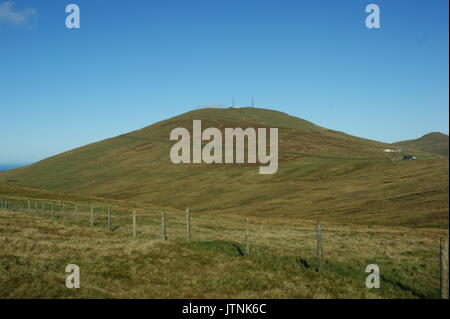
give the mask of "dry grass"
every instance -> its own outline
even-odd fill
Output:
[[[160,216],[158,211],[138,212],[138,238],[132,239],[132,221],[130,211],[113,210],[113,233],[106,230],[106,215],[104,211],[97,210],[95,227],[89,227],[89,215],[87,210],[80,210],[77,218],[68,207],[66,213],[61,219],[58,210],[53,220],[48,210],[44,213],[0,211],[0,298],[220,298],[435,298],[439,296],[439,236],[447,236],[447,231],[436,229],[412,229],[403,227],[347,226],[323,223],[324,272],[316,273],[316,242],[315,223],[303,220],[292,220],[288,223],[281,219],[271,218],[253,218],[250,225],[251,243],[251,256],[242,256],[245,229],[244,216],[192,213],[192,241],[187,243],[183,212],[175,210],[167,211],[167,225],[168,241],[161,240]],[[65,287],[65,266],[71,262],[80,266],[82,275],[82,289],[72,290]],[[378,263],[383,278],[380,289],[367,289],[364,283],[366,275],[365,268],[368,263]]]

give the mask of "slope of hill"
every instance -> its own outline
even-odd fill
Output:
[[[432,132],[421,137],[417,139],[401,141],[394,144],[402,147],[406,147],[440,155],[447,156],[448,158],[449,152],[449,136],[445,134],[438,132]]]
[[[307,121],[276,111],[255,108],[225,109],[205,109],[192,111],[132,132],[81,147],[46,159],[28,166],[0,173],[0,181],[8,181],[49,190],[69,192],[112,199],[129,200],[177,208],[191,206],[194,211],[235,213],[260,216],[297,217],[308,219],[334,220],[344,223],[373,223],[445,227],[448,223],[448,161],[440,159],[415,161],[391,161],[387,154],[380,151],[390,145],[356,137],[317,126]],[[169,157],[170,148],[175,142],[169,140],[171,129],[182,126],[192,132],[192,119],[202,119],[202,128],[216,127],[223,131],[227,127],[279,127],[279,168],[277,173],[272,175],[259,175],[258,170],[259,164],[173,164]],[[425,158],[430,154],[424,153],[417,154]]]

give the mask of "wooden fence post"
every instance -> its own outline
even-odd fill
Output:
[[[187,240],[189,241],[191,240],[191,236],[190,221],[190,211],[188,206],[186,209],[186,224],[187,236]]]
[[[249,219],[247,216],[246,221],[246,225],[245,242],[245,255],[249,255],[250,251],[249,232]]]
[[[94,215],[94,210],[91,204],[90,209],[90,226],[93,226],[94,224],[94,219],[93,221]]]
[[[321,272],[322,268],[322,247],[321,230],[320,223],[318,220],[317,225],[317,271],[320,272]]]
[[[161,214],[161,220],[162,234],[162,238],[163,240],[167,240],[166,228],[165,223],[165,212],[164,210]]]
[[[445,260],[447,255],[446,251],[445,240],[444,238],[440,238],[440,294],[442,299],[446,299],[447,297],[448,287],[446,279],[446,260]]]
[[[136,238],[136,210],[133,210],[133,238]]]
[[[111,231],[112,231],[111,215],[111,212],[109,206],[108,209],[108,230]]]

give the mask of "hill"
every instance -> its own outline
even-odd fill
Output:
[[[415,153],[424,160],[414,161],[391,161],[390,155],[380,151],[390,145],[353,136],[318,126],[310,122],[276,111],[255,108],[195,110],[132,132],[91,144],[51,157],[31,165],[0,173],[0,182],[16,183],[48,190],[112,199],[154,204],[158,206],[180,208],[190,206],[194,211],[214,213],[234,213],[256,216],[330,220],[342,223],[377,223],[393,225],[444,227],[448,224],[448,161],[441,159],[427,160],[433,156],[425,152]],[[175,142],[169,140],[171,129],[178,127],[184,127],[191,131],[193,119],[202,120],[202,128],[216,127],[223,131],[227,127],[279,127],[279,168],[277,173],[272,175],[260,175],[257,168],[260,164],[173,164],[169,157],[170,149]]]
[[[423,151],[438,154],[444,156],[449,156],[449,136],[445,134],[438,132],[432,132],[421,137],[417,139],[402,141],[395,143],[395,145]]]

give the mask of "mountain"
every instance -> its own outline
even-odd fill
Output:
[[[449,157],[449,136],[445,134],[438,132],[432,132],[421,137],[417,139],[401,141],[394,144],[403,147],[407,147],[409,148],[437,154]]]
[[[382,149],[393,146],[321,127],[302,119],[277,111],[255,108],[197,109],[132,132],[91,144],[53,156],[31,165],[0,173],[0,182],[7,182],[56,191],[121,200],[154,204],[163,207],[183,208],[190,205],[192,211],[219,212],[288,218],[293,216],[307,219],[336,220],[343,223],[349,222],[378,223],[400,225],[425,225],[442,227],[447,224],[448,160],[392,161],[390,157],[399,155],[383,153]],[[270,175],[261,175],[258,171],[259,164],[173,164],[169,156],[171,147],[176,143],[168,139],[173,128],[182,127],[192,132],[192,120],[202,120],[202,128],[215,127],[221,130],[238,127],[279,128],[279,167],[277,173]],[[421,152],[422,158],[430,158],[429,153]]]

